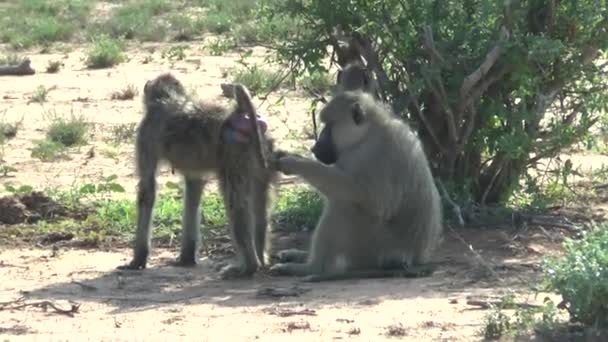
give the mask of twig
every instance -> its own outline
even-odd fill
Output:
[[[446,199],[451,206],[454,212],[454,213],[458,219],[458,223],[461,228],[465,224],[460,206],[454,201],[453,201],[449,195],[442,181],[438,177],[437,181],[437,185],[439,190],[442,194],[444,198],[445,199]]]
[[[494,300],[481,300],[469,299],[466,303],[467,305],[476,306],[482,309],[490,309],[494,307],[500,307],[504,304],[502,301]],[[505,306],[505,310],[511,307],[515,307],[523,309],[531,309],[540,308],[541,306],[533,304],[523,303],[513,303]]]
[[[270,314],[276,315],[280,317],[288,317],[298,315],[315,316],[317,315],[315,310],[306,308],[299,310],[290,310],[292,309],[283,310],[276,308],[272,309],[269,309],[268,312]]]
[[[473,249],[472,245],[466,242],[462,236],[451,227],[451,225],[447,225],[452,234],[464,245],[465,245],[474,256],[480,265],[484,268],[494,277],[499,280],[501,279],[494,269],[490,266],[478,252]]]
[[[49,307],[54,310],[55,313],[71,317],[74,317],[74,314],[78,313],[79,311],[80,304],[71,304],[71,309],[64,309],[60,308],[53,303],[47,300],[43,301],[26,303],[24,297],[20,297],[19,299],[12,301],[8,302],[0,303],[0,311],[7,310],[19,310],[28,307],[33,307],[42,308],[46,312]]]

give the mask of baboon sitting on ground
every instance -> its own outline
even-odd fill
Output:
[[[145,114],[138,128],[136,143],[137,172],[139,179],[137,198],[137,227],[133,260],[119,269],[145,269],[151,248],[151,223],[157,189],[156,176],[159,163],[166,162],[183,175],[185,186],[181,252],[176,264],[182,266],[190,266],[197,263],[197,253],[201,239],[199,226],[201,219],[200,202],[204,186],[210,174],[217,174],[236,252],[237,263],[226,266],[221,273],[223,278],[252,275],[259,266],[264,266],[264,255],[268,218],[269,192],[277,174],[266,163],[265,156],[273,152],[273,140],[260,132],[256,119],[257,115],[246,87],[235,84],[236,107],[231,109],[214,103],[193,99],[187,95],[182,83],[170,73],[164,73],[152,80],[147,81],[143,91]],[[233,119],[249,115],[253,134],[253,143],[227,143],[222,135],[234,130],[230,125]]]
[[[388,107],[374,99],[372,95],[361,91],[340,92],[322,109],[320,116],[324,126],[312,151],[318,161],[292,155],[281,155],[277,161],[277,168],[285,174],[297,174],[320,192],[324,198],[323,212],[313,235],[309,252],[298,250],[285,250],[277,253],[281,262],[270,269],[273,274],[283,275],[308,276],[308,280],[344,279],[353,277],[408,276],[407,271],[428,263],[434,250],[442,235],[442,211],[439,194],[435,185],[427,159],[419,140],[407,124],[395,117]]]

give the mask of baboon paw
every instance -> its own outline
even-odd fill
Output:
[[[117,266],[117,269],[120,270],[142,270],[146,268],[146,263],[135,260],[134,260],[129,263],[125,265],[123,265]]]
[[[277,276],[283,276],[290,275],[290,270],[289,265],[280,263],[276,264],[269,268],[268,272],[270,275]]]
[[[198,261],[197,258],[193,258],[191,257],[185,258],[179,257],[169,264],[176,267],[194,267],[198,265]]]
[[[251,268],[249,269],[239,265],[230,264],[224,267],[220,270],[220,278],[224,280],[236,279],[245,278],[251,277],[255,271],[255,268]]]

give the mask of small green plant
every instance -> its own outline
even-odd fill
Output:
[[[43,85],[39,85],[34,91],[30,97],[30,101],[33,102],[41,104],[47,101],[47,97],[49,93],[49,89],[47,88]]]
[[[46,68],[46,72],[49,73],[57,73],[60,69],[64,65],[63,62],[55,60],[50,60],[52,61],[49,61]]]
[[[258,94],[264,93],[268,93],[282,86],[283,82],[283,74],[279,72],[270,71],[257,66],[258,65],[249,66],[245,65],[245,67],[234,71],[232,76],[233,82],[242,84],[252,91]]]
[[[320,195],[316,192],[308,188],[298,188],[294,189],[287,189],[283,191],[275,203],[273,211],[276,212],[274,219],[283,230],[313,230],[321,214],[323,203]]]
[[[128,84],[125,88],[112,92],[111,97],[112,100],[131,100],[135,98],[139,93],[138,87],[133,84]]]
[[[26,185],[15,186],[11,184],[6,184],[4,185],[5,191],[9,192],[13,194],[22,194],[31,193],[34,189],[32,186]]]
[[[567,239],[564,243],[565,255],[559,258],[547,258],[543,266],[545,277],[545,284],[546,290],[556,291],[562,296],[564,304],[573,322],[579,322],[587,326],[604,329],[608,327],[608,224],[604,223],[595,226],[580,240]]]
[[[203,49],[208,51],[210,55],[215,56],[220,56],[224,54],[230,50],[235,48],[236,46],[234,39],[230,38],[214,38],[216,39],[211,39],[205,44]]]
[[[23,117],[19,120],[10,122],[5,119],[6,110],[0,118],[0,143],[8,139],[12,139],[17,135],[18,131],[21,127],[23,122]]]
[[[301,85],[306,88],[314,92],[319,94],[323,94],[327,92],[331,88],[333,84],[333,80],[330,78],[328,73],[317,71],[307,74],[301,78]]]
[[[194,18],[188,15],[182,14],[175,14],[169,17],[170,28],[175,32],[174,40],[179,41],[184,41],[191,40],[195,36],[199,34],[203,30],[205,22],[198,18]]]
[[[111,67],[122,62],[126,59],[124,52],[124,44],[119,40],[114,39],[106,35],[101,35],[94,38],[92,42],[92,46],[87,53],[85,63],[88,68],[94,69]]]
[[[222,13],[209,13],[205,19],[205,26],[207,30],[213,33],[220,34],[227,33],[230,29],[232,22],[228,14]]]
[[[59,116],[54,112],[52,112],[47,114],[50,119],[50,124],[47,130],[46,136],[49,141],[60,144],[66,147],[69,147],[86,144],[87,134],[89,130],[89,125],[85,120],[84,115],[75,115],[72,111],[68,117]]]
[[[52,161],[56,160],[64,154],[65,150],[65,146],[60,143],[46,139],[42,139],[38,140],[33,140],[33,147],[31,151],[31,156],[45,162]]]
[[[182,60],[186,58],[186,51],[189,47],[184,45],[180,45],[178,46],[173,46],[169,48],[162,53],[162,58],[167,58],[170,60]]]

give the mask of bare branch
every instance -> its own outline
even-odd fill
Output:
[[[489,53],[486,56],[484,61],[475,71],[465,78],[463,82],[461,87],[460,92],[461,101],[463,101],[473,88],[489,71],[492,67],[496,63],[502,52],[501,42],[507,40],[509,37],[509,32],[505,26],[502,26],[500,36],[499,43],[491,49]]]

